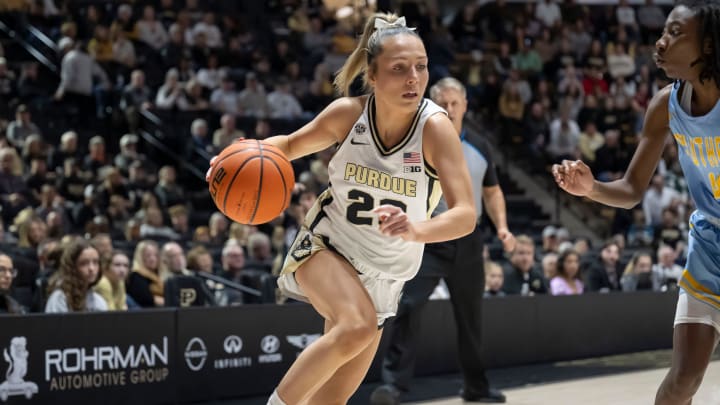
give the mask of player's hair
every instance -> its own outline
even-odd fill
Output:
[[[431,99],[436,100],[439,94],[442,90],[451,89],[457,90],[464,97],[466,97],[466,90],[464,85],[458,80],[452,77],[446,77],[441,79],[432,86],[429,91]]]
[[[342,67],[336,73],[334,80],[334,85],[339,94],[343,96],[349,95],[351,85],[356,77],[360,74],[362,74],[364,92],[369,89],[368,82],[368,69],[374,69],[373,63],[375,59],[382,51],[382,45],[386,37],[402,34],[406,34],[419,37],[415,30],[399,24],[393,25],[400,17],[395,14],[387,13],[377,13],[369,17],[365,25],[363,33],[357,46],[347,59]],[[390,24],[388,27],[375,29],[375,19],[380,19]]]
[[[676,5],[684,5],[694,12],[699,23],[700,49],[701,56],[698,61],[693,62],[693,64],[702,63],[703,67],[699,76],[701,84],[706,80],[714,80],[717,87],[720,88],[720,28],[720,2],[717,0],[680,0]],[[706,40],[710,42],[711,53],[706,53],[705,49]]]

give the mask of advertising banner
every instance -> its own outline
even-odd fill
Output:
[[[176,399],[176,373],[174,361],[175,345],[175,311],[169,310],[126,313],[83,314],[7,317],[0,318],[0,350],[2,357],[0,364],[0,404],[51,404],[94,403],[103,405],[137,403],[174,403]]]
[[[178,311],[178,328],[179,396],[184,401],[206,400],[263,394],[273,390],[293,361],[307,346],[320,337],[323,329],[323,321],[308,304],[294,304],[285,306],[265,305],[251,305],[238,307],[206,309],[200,308],[186,308]]]

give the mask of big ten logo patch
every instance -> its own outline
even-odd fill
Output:
[[[367,131],[367,127],[362,123],[357,123],[354,127],[354,131],[357,135],[361,135],[365,133]]]
[[[404,166],[403,169],[404,173],[418,173],[422,170],[420,166]]]

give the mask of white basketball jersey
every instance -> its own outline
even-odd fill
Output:
[[[379,230],[378,216],[371,211],[382,204],[391,204],[403,208],[412,223],[428,219],[440,199],[441,191],[435,170],[424,161],[423,150],[423,131],[425,123],[431,115],[446,111],[428,99],[422,100],[409,130],[397,145],[387,146],[382,143],[375,121],[374,95],[369,95],[363,112],[329,163],[329,188],[319,198],[306,219],[306,225],[313,233],[322,235],[328,248],[335,250],[347,259],[361,273],[375,275],[380,278],[407,280],[415,276],[421,263],[424,244],[404,241],[400,238],[383,235]]]

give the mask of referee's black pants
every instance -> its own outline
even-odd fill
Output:
[[[413,376],[420,330],[420,319],[421,311],[441,278],[444,278],[449,290],[457,327],[458,347],[459,358],[464,379],[464,389],[483,394],[487,392],[489,387],[481,357],[481,335],[482,321],[481,314],[485,281],[482,252],[483,248],[482,228],[478,225],[471,234],[456,240],[426,245],[422,263],[418,275],[406,283],[397,314],[389,331],[392,335],[382,366],[382,379],[384,383],[391,384],[402,390],[407,391]]]

